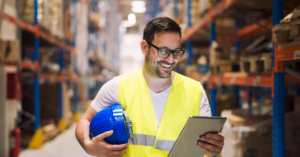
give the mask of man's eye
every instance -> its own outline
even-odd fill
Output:
[[[162,51],[163,56],[165,53],[166,55],[166,51]]]

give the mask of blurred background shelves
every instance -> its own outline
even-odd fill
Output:
[[[39,36],[45,40],[46,40],[51,43],[68,51],[73,52],[74,52],[74,50],[72,46],[66,44],[61,41],[60,41],[54,37],[39,29],[39,27],[35,26],[34,25],[27,22],[21,19],[19,19],[8,14],[2,11],[0,11],[0,19],[3,20],[7,21],[19,27],[36,35],[37,36]]]
[[[80,114],[79,112],[80,106],[85,106],[87,100],[94,98],[103,83],[114,76],[118,74],[119,46],[119,30],[120,16],[117,7],[117,1],[108,1],[100,0],[105,6],[98,5],[99,1],[62,0],[26,0],[22,1],[12,0],[4,0],[0,2],[0,57],[1,87],[6,87],[1,93],[0,105],[2,115],[0,119],[1,123],[3,122],[5,130],[1,130],[0,143],[0,156],[12,156],[9,139],[14,138],[19,141],[21,148],[13,151],[20,152],[17,150],[28,148],[41,148],[44,142],[50,141],[60,133],[65,131],[74,122],[79,120]],[[102,24],[99,28],[95,27],[95,22],[89,20],[89,14],[101,15]],[[11,132],[21,132],[22,136],[11,137]],[[108,3],[111,7],[104,12],[102,12]],[[100,73],[103,71],[105,76]]]

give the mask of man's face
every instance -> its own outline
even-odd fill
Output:
[[[176,65],[178,61],[178,59],[174,59],[172,54],[171,54],[166,58],[161,58],[158,54],[158,50],[153,47],[151,45],[146,54],[145,60],[146,70],[153,76],[160,78],[169,78],[171,75],[172,71]],[[180,36],[178,32],[161,32],[159,33],[155,33],[154,38],[152,42],[152,44],[160,48],[169,48],[170,50],[174,50],[181,47],[180,38]]]

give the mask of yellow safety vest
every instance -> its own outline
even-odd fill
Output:
[[[157,125],[155,114],[149,90],[141,70],[137,70],[131,73],[119,76],[118,94],[119,102],[127,112],[133,124],[133,140],[129,139],[129,145],[123,157],[166,157],[171,149],[188,119],[192,115],[199,115],[200,99],[201,101],[202,91],[201,84],[196,81],[177,73],[173,82],[163,113],[159,129]],[[195,145],[197,140],[195,139]]]

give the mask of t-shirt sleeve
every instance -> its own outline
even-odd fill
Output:
[[[201,85],[202,91],[202,95],[200,103],[200,106],[199,111],[200,109],[199,113],[199,116],[211,116],[211,110],[209,102],[207,96],[203,87]]]
[[[106,108],[119,103],[118,96],[118,87],[119,77],[114,77],[113,79],[107,82],[101,87],[94,100],[92,101],[91,106],[96,112],[98,112]]]

